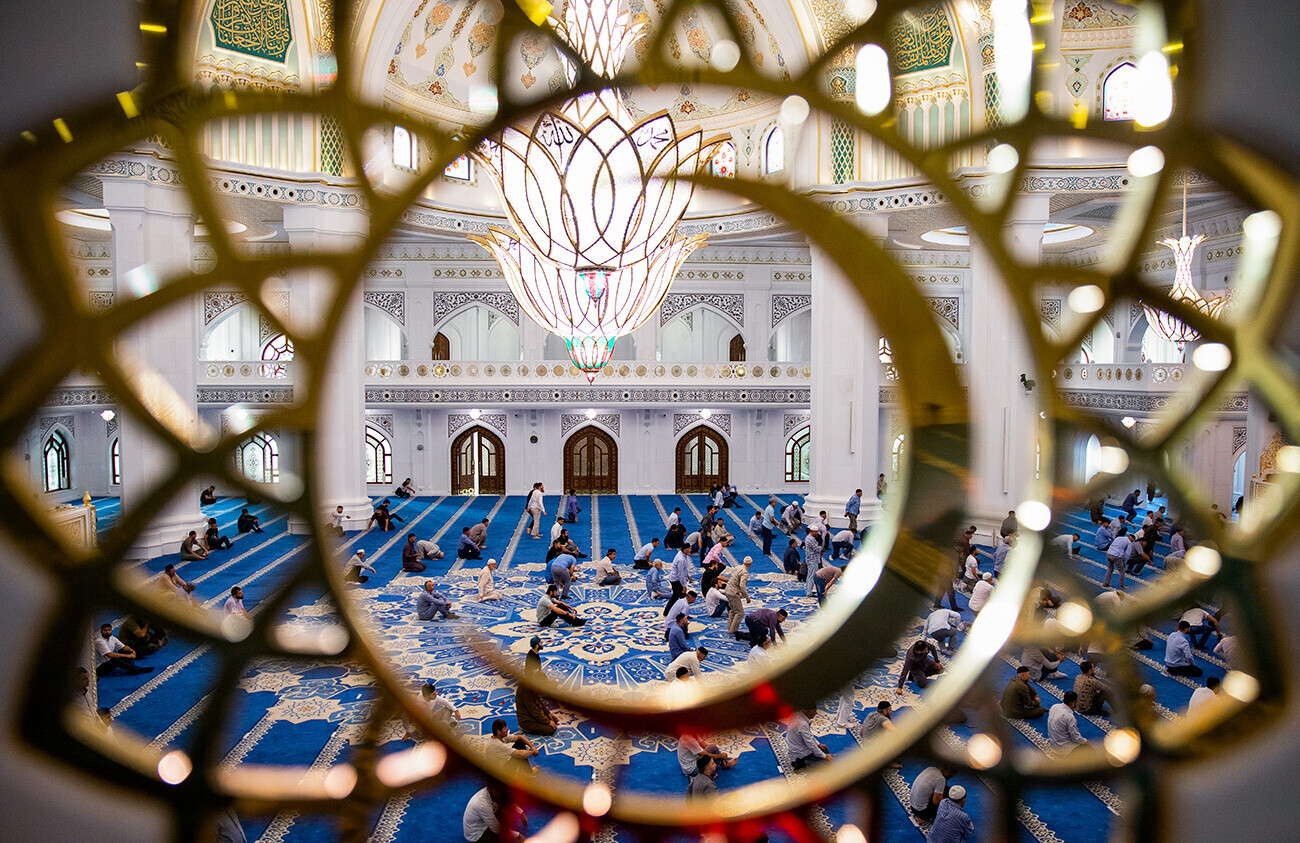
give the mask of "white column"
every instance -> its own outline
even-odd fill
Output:
[[[1026,339],[995,264],[979,243],[972,243],[970,281],[971,312],[967,320],[973,327],[967,365],[970,406],[974,425],[973,438],[974,483],[972,490],[972,516],[981,529],[994,528],[1027,496],[1028,482],[1032,480],[1038,428],[1034,397],[1020,381],[1023,373],[1027,380],[1036,380]],[[1011,254],[1024,264],[1033,265],[1040,261],[1043,227],[1048,218],[1050,195],[1036,194],[1019,198],[1010,215],[1004,235]]]
[[[323,395],[305,396],[305,374],[299,376],[296,399],[316,400],[319,411],[314,450],[303,454],[304,461],[314,461],[319,517],[323,521],[341,504],[355,529],[364,526],[371,512],[364,476],[364,380],[365,346],[362,285],[356,285],[344,314],[333,334],[324,379]],[[285,208],[284,226],[293,253],[345,252],[354,248],[363,240],[368,229],[368,218],[352,209],[296,205]],[[334,300],[337,290],[333,274],[316,269],[297,272],[291,279],[292,291],[291,318],[294,324],[316,330]],[[306,532],[308,526],[293,518],[289,526],[292,533]]]
[[[859,293],[837,265],[815,246],[812,250],[811,427],[811,483],[804,510],[812,514],[824,509],[834,524],[845,524],[844,506],[856,488],[863,489],[859,528],[872,524],[879,516],[880,502],[875,493],[878,462],[880,367],[877,354],[878,331]],[[863,220],[863,229],[878,242],[888,234],[888,215],[874,215]]]
[[[194,223],[188,199],[182,190],[139,180],[103,178],[104,204],[109,213],[112,232],[114,287],[118,301],[136,297],[140,279],[156,279],[157,285],[188,271]],[[194,436],[198,428],[196,358],[198,346],[198,307],[191,301],[164,309],[122,335],[115,345],[119,358],[139,376],[157,375],[155,387],[175,393],[169,422],[183,436]],[[123,510],[139,505],[175,464],[170,451],[127,411],[119,414],[122,479],[121,492]],[[129,558],[149,558],[178,549],[185,534],[203,523],[198,503],[201,486],[198,477],[187,480],[158,512],[127,553]]]

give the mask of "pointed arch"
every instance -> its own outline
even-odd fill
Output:
[[[393,480],[392,463],[392,448],[390,440],[382,431],[368,423],[365,427],[365,435],[364,439],[366,462],[366,484],[392,484]]]
[[[683,434],[676,445],[676,489],[679,494],[708,492],[712,486],[726,484],[729,476],[729,446],[723,434],[706,423],[701,423]]]
[[[44,492],[53,492],[71,489],[71,478],[70,473],[71,465],[69,435],[58,426],[51,429],[44,442],[42,452]]]
[[[500,438],[486,427],[475,425],[460,433],[453,441],[450,449],[451,471],[451,493],[457,495],[505,495],[505,471],[504,446]]]
[[[613,437],[596,425],[590,424],[575,431],[564,444],[564,456],[563,481],[565,490],[574,490],[579,494],[618,494],[618,447]]]
[[[110,484],[116,486],[121,485],[121,460],[120,437],[115,437],[112,441],[110,447]]]
[[[763,166],[765,174],[770,175],[783,172],[785,168],[785,150],[783,129],[779,124],[769,130],[763,142]]]
[[[236,469],[244,476],[255,483],[279,483],[279,444],[271,432],[259,431],[241,442],[237,447],[235,455]]]
[[[810,425],[806,425],[794,431],[791,436],[787,439],[785,449],[785,482],[810,482]]]

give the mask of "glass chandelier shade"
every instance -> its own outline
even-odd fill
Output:
[[[1166,238],[1158,242],[1173,251],[1175,263],[1175,281],[1169,297],[1214,319],[1221,317],[1227,301],[1227,297],[1216,297],[1208,300],[1201,296],[1193,284],[1191,267],[1196,248],[1206,237],[1201,234],[1189,237],[1186,232],[1187,183],[1190,179],[1184,178],[1183,186],[1182,234],[1178,239]],[[1176,345],[1181,354],[1187,343],[1199,340],[1201,336],[1197,330],[1167,312],[1143,303],[1148,322],[1162,338]]]
[[[491,252],[528,317],[566,341],[574,362],[592,380],[609,359],[615,339],[635,329],[656,311],[682,262],[705,241],[703,236],[676,239],[676,228],[692,199],[693,183],[682,178],[696,174],[709,157],[699,129],[679,136],[667,112],[635,121],[624,104],[621,92],[611,88],[569,100],[557,111],[542,114],[527,131],[507,126],[498,138],[485,141],[472,153],[496,188],[513,231],[493,227],[487,236],[471,238]],[[616,14],[617,4],[604,0],[568,2],[563,21],[551,21],[557,32],[602,76],[612,77],[641,33],[641,24],[629,25],[629,13]],[[573,66],[564,62],[571,83],[576,77]]]

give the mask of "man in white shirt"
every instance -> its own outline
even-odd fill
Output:
[[[547,513],[544,507],[544,485],[540,483],[535,483],[528,497],[525,510],[531,519],[529,526],[529,536],[536,538],[541,537],[540,528],[540,518]]]
[[[1097,605],[1112,611],[1116,610],[1127,596],[1123,593],[1113,590],[1100,593],[1095,600]],[[1131,649],[1140,650],[1149,650],[1154,646],[1152,642],[1138,633],[1133,633],[1126,638],[1125,642]],[[1090,655],[1101,655],[1105,652],[1102,648],[1104,642],[1098,640],[1090,643],[1089,648]]]
[[[1188,705],[1187,713],[1189,717],[1202,706],[1210,702],[1220,693],[1221,685],[1220,679],[1215,676],[1211,676],[1206,679],[1205,685],[1194,690]]]
[[[363,570],[371,573],[375,573],[375,569],[365,561],[365,551],[359,548],[354,555],[346,564],[346,572],[344,578],[344,583],[364,583],[368,581],[368,577],[362,574]]]
[[[103,624],[100,628],[100,634],[93,640],[96,668],[95,672],[97,677],[102,677],[119,670],[129,675],[135,675],[152,671],[154,667],[140,667],[135,664],[136,655],[135,651],[121,643],[112,633],[112,624]]]
[[[1077,746],[1089,743],[1079,732],[1075,711],[1078,695],[1072,690],[1064,693],[1062,701],[1052,706],[1049,710],[1047,720],[1048,744],[1058,752],[1069,752]]]
[[[963,590],[968,594],[973,593],[974,586],[981,580],[981,573],[978,566],[978,559],[973,548],[964,561],[963,576],[961,584]]]
[[[1190,626],[1189,637],[1196,649],[1204,649],[1211,631],[1217,636],[1217,640],[1222,640],[1222,632],[1217,620],[1211,613],[1200,607],[1196,606],[1189,609],[1182,615],[1181,620],[1188,622]]]
[[[489,559],[486,565],[480,574],[477,582],[479,602],[500,600],[504,596],[503,592],[495,588],[494,573],[498,566],[497,559]]]
[[[706,744],[695,736],[688,734],[684,734],[679,738],[677,754],[680,767],[684,775],[692,779],[697,773],[698,759],[702,756],[708,756],[714,759],[718,767],[723,769],[734,767],[738,759],[731,759],[726,752],[721,751],[719,747],[713,744]]]
[[[668,606],[668,610],[664,617],[663,626],[665,641],[667,638],[668,632],[672,624],[676,623],[676,619],[679,614],[685,614],[689,616],[689,606],[693,604],[696,600],[698,595],[693,590],[687,592],[684,596],[671,601]]]
[[[747,661],[753,668],[760,668],[766,665],[770,660],[770,655],[768,651],[772,645],[771,639],[766,637],[761,640],[759,644],[751,646],[747,655]]]
[[[243,602],[243,594],[242,589],[238,586],[234,586],[231,590],[230,595],[225,602],[224,607],[225,614],[230,615],[238,615],[247,617]]]
[[[842,555],[846,558],[851,558],[853,554],[855,535],[852,530],[846,529],[833,534],[831,546],[832,550],[831,561],[836,560]]]
[[[605,556],[595,562],[595,578],[597,586],[609,586],[616,585],[622,582],[621,574],[614,567],[616,552],[615,548],[608,548]]]
[[[1081,537],[1080,533],[1067,533],[1056,537],[1051,540],[1051,544],[1060,548],[1070,557],[1076,557]]]
[[[969,608],[976,613],[980,612],[987,604],[994,590],[993,574],[985,572],[973,588],[969,604]]]
[[[681,507],[675,507],[672,513],[669,514],[666,523],[666,527],[670,528],[681,523]]]
[[[958,645],[958,635],[960,635],[961,615],[957,612],[941,608],[931,612],[927,618],[924,628],[924,636],[935,641],[941,651],[951,655]]]
[[[1213,651],[1215,655],[1223,659],[1231,669],[1240,669],[1240,663],[1238,659],[1238,642],[1236,636],[1229,635],[1222,638],[1215,647]]]
[[[708,656],[708,650],[702,646],[694,650],[689,650],[683,653],[669,663],[664,672],[665,679],[671,681],[676,677],[678,668],[686,667],[693,678],[698,679],[702,676],[701,663]]]
[[[724,591],[713,585],[705,595],[706,611],[709,618],[719,618],[728,613],[729,606],[728,599]]]
[[[499,814],[503,806],[507,804],[507,794],[503,786],[495,782],[491,782],[472,796],[466,806],[462,820],[463,837],[466,843],[480,843],[480,841],[502,841],[502,843],[514,843],[525,840],[523,834],[510,828],[503,828]]]
[[[634,556],[633,569],[646,570],[651,567],[651,561],[652,553],[658,548],[660,541],[658,537],[653,537],[649,542],[641,546],[641,547]]]
[[[565,522],[562,515],[558,516],[550,531],[550,541],[552,544],[559,538],[561,533],[565,528],[564,526]]]

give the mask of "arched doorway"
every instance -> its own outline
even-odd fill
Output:
[[[579,494],[616,494],[618,490],[618,459],[617,444],[609,434],[599,428],[589,425],[578,430],[567,440],[564,450],[564,494],[573,489]]]
[[[504,495],[505,490],[504,446],[499,437],[484,427],[474,426],[458,435],[451,445],[451,492],[455,495]]]
[[[728,447],[726,441],[717,433],[705,425],[699,425],[679,439],[676,450],[676,485],[678,494],[708,492],[713,485],[728,483]]]

